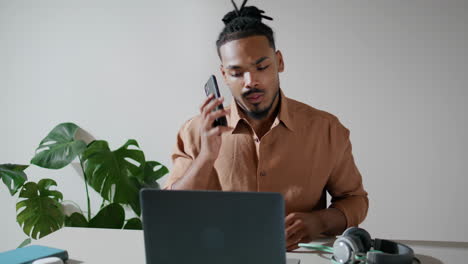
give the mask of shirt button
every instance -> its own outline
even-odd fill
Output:
[[[260,176],[264,177],[265,175],[266,177],[266,172],[262,171],[260,172]]]
[[[259,141],[259,139],[258,138],[254,138],[254,140],[257,144]]]

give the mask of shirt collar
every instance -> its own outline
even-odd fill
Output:
[[[292,117],[293,111],[291,108],[290,103],[290,99],[285,96],[282,90],[280,90],[280,100],[281,98],[280,105],[280,111],[278,115],[279,119],[289,130],[294,131],[294,127]]]
[[[280,108],[278,116],[276,117],[279,121],[283,123],[285,127],[294,132],[294,129],[291,114],[291,110],[289,104],[290,99],[286,97],[280,88]],[[248,123],[244,113],[240,110],[234,98],[231,103],[230,124],[234,129],[232,132],[234,134],[235,130],[236,131],[240,121],[243,120],[243,122]]]

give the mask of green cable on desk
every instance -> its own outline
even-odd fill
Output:
[[[299,243],[298,246],[301,247],[310,249],[314,249],[320,251],[326,252],[329,253],[333,253],[333,249],[332,247],[316,244],[317,245],[305,243]]]
[[[311,249],[312,249],[328,253],[332,253],[333,255],[333,247],[316,244],[300,243],[297,245],[300,247]],[[354,260],[365,263],[366,259],[366,256],[360,256],[356,255]],[[332,263],[335,264],[342,264],[332,259],[331,258]],[[382,253],[382,251],[376,250],[371,250],[368,252],[378,252]]]

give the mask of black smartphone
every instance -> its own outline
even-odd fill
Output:
[[[205,85],[205,92],[207,97],[211,94],[215,95],[214,96],[214,100],[221,97],[218,87],[215,75],[211,75]],[[227,121],[225,115],[221,117],[216,119],[213,124],[213,127],[220,126],[227,126]],[[224,109],[223,105],[221,104],[214,109],[212,110],[215,111]]]

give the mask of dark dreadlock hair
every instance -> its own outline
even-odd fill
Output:
[[[275,49],[274,34],[270,27],[261,22],[262,18],[269,20],[274,20],[270,17],[263,15],[264,11],[254,6],[245,6],[247,0],[244,0],[240,9],[237,8],[237,6],[233,0],[231,1],[235,9],[224,16],[222,20],[224,22],[225,26],[221,32],[216,43],[218,55],[220,58],[220,47],[224,44],[230,41],[257,35],[264,36],[268,39],[270,47]]]

